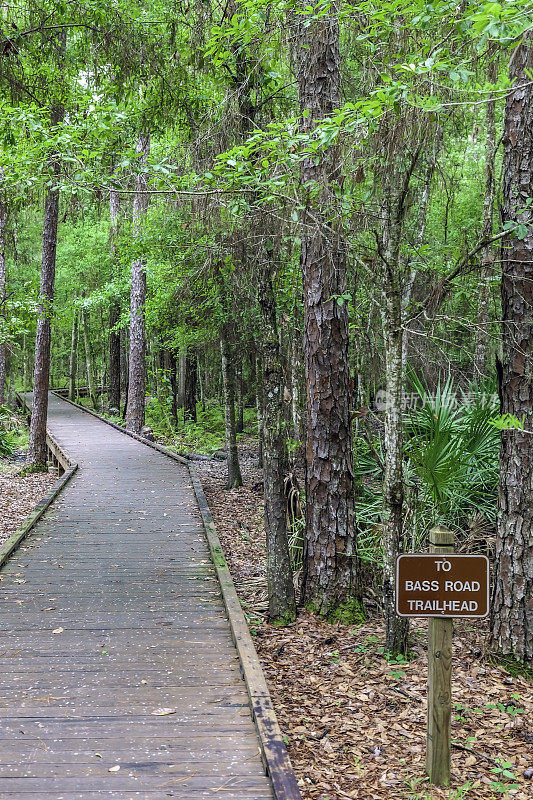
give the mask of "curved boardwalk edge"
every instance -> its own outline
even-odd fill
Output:
[[[51,433],[47,430],[47,444],[54,457],[62,466],[65,472],[44,496],[25,520],[3,544],[0,548],[0,568],[3,566],[40,519],[50,505],[61,492],[78,468],[78,464],[62,449]],[[17,399],[23,409],[28,409],[24,396],[17,394]]]
[[[82,410],[114,428],[180,463],[188,466],[213,561],[221,589],[233,639],[239,658],[241,670],[250,699],[252,714],[260,742],[263,764],[270,779],[276,800],[301,800],[301,795],[297,782],[276,716],[266,681],[224,554],[202,485],[192,463],[165,447],[128,431],[97,413],[54,392],[62,400]]]

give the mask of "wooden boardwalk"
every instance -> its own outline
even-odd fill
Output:
[[[216,798],[227,800],[272,800],[273,793],[262,766],[249,703],[187,468],[117,431],[56,397],[50,396],[49,428],[59,443],[79,464],[78,471],[1,572],[0,595],[2,692],[0,698],[0,800],[146,800]],[[176,712],[165,716],[152,713],[164,709]]]

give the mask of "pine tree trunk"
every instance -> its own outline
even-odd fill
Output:
[[[32,407],[29,443],[26,460],[27,465],[45,467],[47,462],[46,430],[50,373],[51,347],[51,320],[53,309],[59,205],[59,191],[56,187],[60,174],[60,161],[55,153],[50,160],[53,177],[53,184],[46,194],[43,225],[40,295],[36,337]],[[63,119],[65,111],[61,108],[53,108],[51,114],[51,127],[59,124]]]
[[[503,225],[509,222],[524,225],[523,239],[511,234],[502,239],[502,336],[503,340],[502,411],[523,419],[525,430],[501,431],[499,505],[491,613],[491,628],[494,645],[505,654],[512,654],[520,660],[533,660],[533,506],[532,498],[533,464],[533,209],[526,207],[526,199],[533,197],[533,88],[530,77],[533,69],[533,31],[529,31],[511,58],[510,78],[516,88],[507,95],[504,132],[503,193]]]
[[[113,297],[110,302],[109,313],[109,377],[108,408],[117,409],[120,413],[121,394],[120,355],[121,357],[120,332],[113,329],[120,319],[120,306],[117,299]],[[110,236],[110,245],[112,264],[116,259],[116,238],[118,234],[118,225],[120,206],[120,197],[116,192],[110,191],[110,217],[111,221]]]
[[[306,160],[301,168],[304,185],[315,181],[321,189],[313,197],[309,191],[303,218],[301,264],[303,276],[305,364],[307,391],[306,478],[306,526],[302,580],[302,597],[308,607],[331,618],[338,616],[346,620],[360,614],[360,598],[354,505],[353,452],[350,407],[350,387],[348,315],[347,303],[339,304],[335,298],[347,292],[345,247],[341,230],[331,230],[336,202],[333,190],[341,181],[339,149],[332,146],[321,157]],[[340,106],[339,37],[338,19],[333,15],[314,21],[304,16],[298,24],[296,59],[300,106],[304,131],[310,131],[316,123]]]
[[[140,435],[145,423],[145,407],[146,373],[145,363],[146,349],[145,321],[146,285],[145,262],[139,258],[132,263],[131,271],[129,368],[126,429]],[[134,236],[138,239],[142,218],[148,208],[147,175],[141,171],[136,177],[133,208]],[[137,152],[140,156],[139,165],[141,169],[145,166],[149,154],[150,144],[149,134],[145,133],[140,135],[137,146]]]
[[[490,281],[493,271],[494,257],[492,244],[486,244],[482,252],[482,266],[478,296],[477,320],[475,342],[474,369],[474,375],[483,377],[487,370],[487,361],[490,313]],[[493,233],[493,212],[495,196],[495,183],[494,174],[496,150],[495,99],[492,94],[486,106],[486,136],[485,159],[485,190],[483,210],[483,225],[482,236],[484,240],[490,239]],[[496,83],[498,75],[498,62],[495,56],[489,53],[490,58],[487,78],[490,83]]]
[[[78,310],[74,307],[74,312],[72,326],[69,365],[69,383],[68,398],[74,402],[75,396],[77,365],[78,332],[78,323],[79,317]]]
[[[196,406],[197,385],[198,369],[196,352],[192,348],[188,347],[186,352],[185,367],[184,396],[184,418],[185,422],[192,422],[196,423],[197,419]]]
[[[233,355],[228,328],[228,324],[226,323],[222,326],[220,338],[221,359],[224,403],[225,432],[227,456],[228,475],[227,488],[232,489],[242,486],[242,479],[238,455],[236,435],[235,408],[235,379],[232,359]]]
[[[6,265],[6,236],[7,214],[7,206],[3,194],[0,188],[0,312],[5,313],[5,306],[7,294]],[[5,405],[6,367],[7,348],[5,341],[0,341],[0,405]],[[3,169],[0,168],[0,185],[4,178]]]
[[[284,384],[274,296],[269,268],[265,265],[259,286],[259,301],[262,325],[263,383],[263,445],[265,524],[267,548],[267,577],[269,604],[269,618],[271,623],[288,623],[296,619],[296,604],[289,553],[287,529],[287,507],[284,486],[284,481],[288,468],[288,463],[283,414],[283,388]]]
[[[93,363],[90,340],[87,319],[87,315],[85,310],[82,306],[81,313],[81,322],[84,345],[85,356],[86,374],[87,383],[89,395],[93,408],[97,410],[98,404],[95,389],[95,384],[93,370]]]

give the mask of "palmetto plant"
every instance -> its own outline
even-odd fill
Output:
[[[498,474],[498,457],[499,435],[491,421],[496,412],[495,402],[491,395],[472,389],[461,399],[454,390],[451,380],[439,385],[434,395],[429,395],[417,379],[412,377],[413,385],[420,397],[422,407],[410,413],[405,422],[406,435],[405,452],[413,474],[413,480],[418,481],[420,502],[425,503],[434,510],[435,521],[446,523],[461,530],[467,526],[470,518],[478,512],[491,522],[495,521]]]
[[[423,549],[428,529],[437,522],[452,528],[464,539],[474,527],[490,528],[496,520],[499,433],[493,422],[498,406],[493,394],[484,387],[470,387],[468,393],[457,393],[450,378],[439,385],[434,393],[429,393],[415,375],[411,373],[410,381],[418,397],[417,409],[405,413],[404,425],[405,543],[408,549]],[[355,468],[364,485],[357,504],[360,550],[362,559],[376,564],[380,559],[381,509],[382,445],[380,441],[371,446],[360,438],[356,447]]]
[[[3,406],[0,406],[0,457],[4,458],[12,456],[14,454],[16,447],[16,437],[13,428],[14,427],[13,416],[9,409]]]

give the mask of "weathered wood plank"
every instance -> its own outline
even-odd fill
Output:
[[[2,692],[0,696],[0,798],[7,800],[86,800],[106,798],[158,800],[168,796],[197,800],[219,793],[230,800],[273,800],[272,788],[262,765],[248,699],[187,466],[143,445],[56,398],[51,398],[49,422],[59,453],[70,453],[81,466],[1,573],[0,604]],[[177,713],[156,717],[150,712],[157,708],[175,708]],[[107,772],[114,764],[121,764],[121,771]]]

